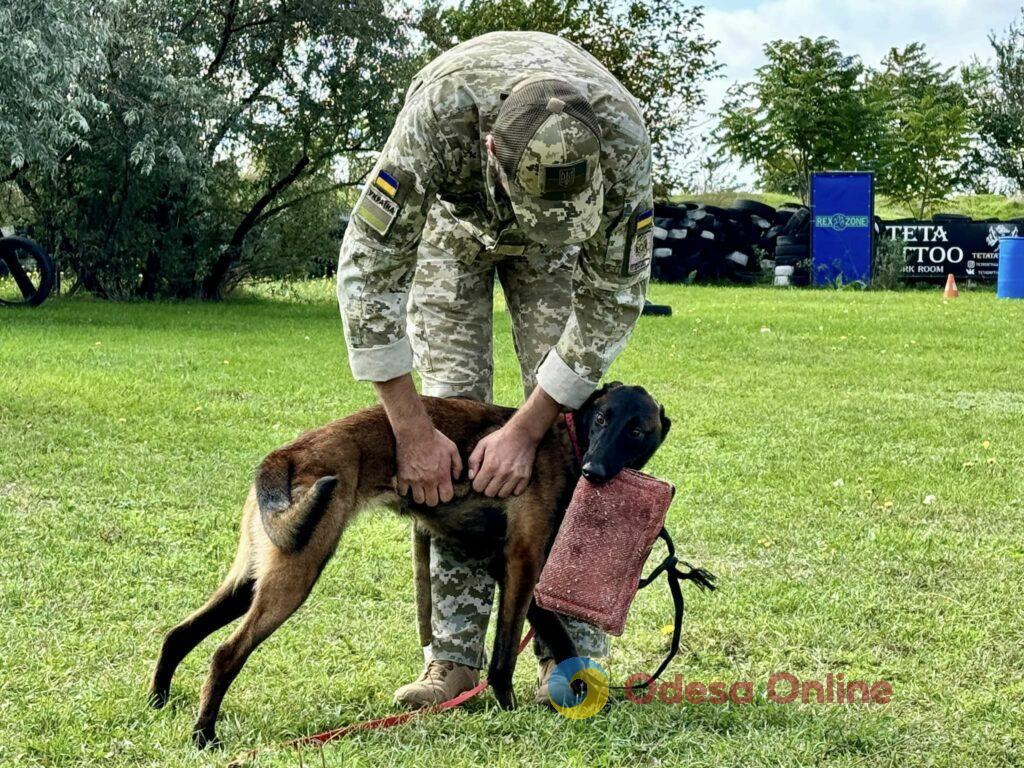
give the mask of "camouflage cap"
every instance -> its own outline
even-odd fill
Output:
[[[517,84],[503,104],[491,132],[499,168],[519,224],[531,239],[552,246],[570,245],[588,240],[597,230],[603,207],[603,176],[601,168],[601,134],[597,117],[584,95],[571,84],[552,75],[531,76]]]

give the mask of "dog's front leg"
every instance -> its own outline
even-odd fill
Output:
[[[538,606],[535,600],[531,600],[527,613],[527,617],[536,633],[538,639],[545,644],[551,652],[555,662],[560,663],[570,658],[578,657],[579,655],[573,640],[557,615]]]
[[[531,546],[529,542],[518,542],[510,537],[505,546],[505,569],[502,581],[498,620],[494,646],[488,672],[488,679],[500,706],[505,709],[513,709],[515,704],[512,686],[512,680],[516,659],[516,653],[536,582],[539,577],[543,552],[540,548]]]

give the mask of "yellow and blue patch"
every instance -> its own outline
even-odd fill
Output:
[[[396,196],[399,186],[399,182],[392,176],[382,169],[378,174],[374,182],[375,186],[380,189],[392,199]]]
[[[630,227],[627,232],[625,252],[622,269],[622,276],[629,277],[638,274],[650,266],[653,248],[654,210],[650,209],[643,211],[634,208],[634,212],[630,218]]]

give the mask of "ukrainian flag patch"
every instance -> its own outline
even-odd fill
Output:
[[[382,237],[386,237],[400,210],[400,205],[376,187],[367,187],[355,211],[357,217],[374,230]]]
[[[654,213],[653,208],[640,212],[635,209],[630,218],[630,223],[626,238],[626,252],[623,260],[622,275],[628,277],[638,274],[649,268],[653,251]]]
[[[373,184],[391,198],[396,196],[399,186],[399,182],[392,176],[385,171],[380,170]]]

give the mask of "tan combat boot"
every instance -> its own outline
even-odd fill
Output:
[[[538,660],[538,686],[535,695],[535,703],[538,704],[551,706],[549,691],[549,683],[552,673],[557,665],[554,659],[546,659]]]
[[[479,681],[479,670],[450,661],[431,660],[417,680],[398,689],[395,694],[395,703],[417,709],[442,703],[476,686]]]

